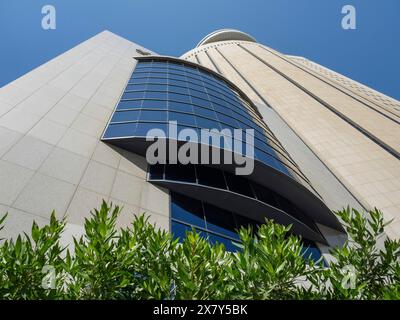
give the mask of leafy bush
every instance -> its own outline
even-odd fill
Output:
[[[60,238],[66,224],[66,220],[57,220],[53,212],[49,225],[40,227],[34,222],[30,235],[19,236],[16,240],[3,240],[0,244],[0,299],[7,299],[400,299],[400,267],[399,263],[400,247],[399,241],[383,239],[385,225],[378,209],[364,214],[348,208],[337,213],[343,222],[350,239],[344,246],[332,250],[333,261],[327,269],[322,262],[315,263],[305,255],[300,239],[288,233],[290,228],[275,224],[268,220],[256,230],[242,228],[239,232],[241,243],[237,253],[227,252],[222,244],[212,245],[194,231],[188,233],[186,238],[180,243],[168,232],[156,229],[144,215],[136,216],[130,228],[116,229],[116,223],[120,208],[103,202],[99,210],[94,210],[90,218],[85,220],[85,234],[79,239],[74,239],[74,249],[62,248]],[[0,221],[0,232],[6,219],[5,215]]]

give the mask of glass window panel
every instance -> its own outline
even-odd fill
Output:
[[[168,96],[169,99],[172,100],[183,102],[191,103],[190,102],[190,97],[186,95],[184,95],[173,93],[170,92]]]
[[[168,72],[169,68],[168,69],[167,65],[163,65],[165,66],[156,66],[149,68],[155,72],[161,72],[165,73]]]
[[[203,85],[198,85],[188,82],[187,84],[189,88],[190,89],[194,90],[193,95],[195,91],[197,93],[200,92],[206,93],[206,90]]]
[[[166,111],[162,111],[156,110],[158,111],[145,110],[141,110],[140,116],[140,120],[143,121],[162,121],[166,122],[167,120],[167,113]]]
[[[208,129],[215,129],[219,130],[221,129],[220,124],[216,121],[215,121],[200,117],[197,117],[196,119],[197,125],[198,127]]]
[[[233,114],[229,108],[222,106],[221,106],[217,104],[213,104],[213,106],[215,110],[215,111],[225,114],[229,116],[233,116]]]
[[[125,137],[129,137],[134,135],[135,129],[137,124],[135,123],[127,123],[125,124],[110,124],[107,129],[104,136],[106,138]]]
[[[253,189],[255,192],[257,199],[265,203],[273,206],[279,208],[279,205],[276,199],[275,192],[272,191],[258,184],[254,183],[252,183]]]
[[[220,113],[218,113],[218,119],[222,122],[228,123],[227,124],[237,128],[239,128],[239,126],[238,122],[234,119],[230,117],[224,115]]]
[[[178,93],[186,95],[188,95],[188,89],[183,87],[178,86],[174,86],[170,85],[169,84],[168,89],[171,92]]]
[[[184,130],[189,128],[196,131],[198,136],[199,137],[200,137],[200,133],[199,129],[198,129],[195,127],[190,127],[187,125],[177,125],[177,134],[179,135],[180,132]],[[186,137],[185,141],[188,141],[188,137]]]
[[[207,230],[231,237],[237,237],[236,230],[235,232],[236,226],[234,219],[233,214],[230,212],[214,206],[204,202],[204,208],[207,226]]]
[[[207,100],[202,99],[192,96],[191,99],[192,103],[197,105],[205,107],[212,108],[212,104]]]
[[[143,84],[148,82],[148,78],[134,78],[136,79],[131,79],[129,80],[129,84]]]
[[[200,85],[202,81],[202,78],[198,75],[193,74],[189,73],[186,73],[186,74],[188,81],[192,81],[193,83],[198,84]]]
[[[209,88],[211,87],[207,86],[207,92],[211,95],[213,95],[222,99],[225,97],[222,94],[223,91],[221,90],[217,87]]]
[[[135,70],[138,69],[142,68],[146,68],[151,67],[152,63],[153,62],[139,62],[136,67]]]
[[[171,164],[166,166],[165,173],[165,177],[167,180],[180,181],[188,182],[192,183],[196,183],[196,178],[194,165],[190,164],[185,165],[179,164]]]
[[[178,124],[183,125],[185,124],[189,125],[194,126],[196,125],[195,118],[193,115],[189,114],[175,112],[169,111],[168,114],[168,121],[177,121]]]
[[[153,71],[149,73],[149,77],[154,77],[167,78],[167,73],[158,72],[158,70],[153,70],[155,71],[151,70]]]
[[[154,67],[167,67],[168,63],[167,65],[167,62],[161,61],[154,61],[152,65]]]
[[[265,134],[261,133],[256,129],[255,133],[254,131],[254,136],[259,139],[263,141],[264,139],[265,141]]]
[[[195,97],[203,99],[208,101],[209,99],[209,98],[208,94],[204,91],[204,92],[196,90],[192,88],[189,88],[189,91],[190,95],[195,96]]]
[[[256,159],[260,161],[273,167],[274,168],[278,168],[278,166],[275,159],[270,155],[266,154],[265,152],[255,148],[254,152],[255,154]]]
[[[154,164],[156,165],[151,165],[149,169],[150,169],[150,179],[157,180],[165,179],[164,178],[164,173],[165,165],[163,164]]]
[[[235,175],[228,172],[225,172],[225,177],[230,191],[234,192],[250,197],[254,198],[254,196],[248,180],[240,176]]]
[[[169,85],[173,85],[187,87],[187,82],[185,81],[176,80],[169,78],[168,83]]]
[[[127,101],[120,101],[117,107],[117,110],[126,109],[136,109],[141,108],[142,102],[144,100],[129,100]]]
[[[141,71],[143,70],[135,72],[132,75],[131,79],[146,78],[150,75],[149,74],[147,71]]]
[[[166,100],[167,98],[167,92],[157,92],[147,91],[145,95],[145,98],[148,99],[155,99]]]
[[[196,78],[191,76],[190,77],[188,76],[187,82],[188,81],[192,84],[196,86],[198,86],[203,87],[204,85],[204,84],[200,78]]]
[[[123,111],[115,112],[112,118],[111,122],[116,122],[133,121],[137,121],[139,118],[140,110],[134,110],[130,111]]]
[[[147,86],[147,90],[160,91],[165,91],[167,90],[167,86],[166,85],[152,84],[149,83]]]
[[[182,70],[180,69],[185,69],[185,66],[181,63],[174,62],[170,61],[168,64],[168,68],[173,69],[171,68]]]
[[[132,91],[134,90],[138,91],[142,91],[146,90],[147,85],[145,84],[134,84],[132,85],[127,85],[125,92],[126,91]]]
[[[137,125],[135,133],[135,136],[145,137],[150,135],[148,135],[149,130],[154,129],[161,129],[165,134],[166,137],[168,135],[167,126],[166,124],[162,123],[155,123],[138,122]]]
[[[193,112],[193,108],[192,105],[178,102],[173,101],[169,101],[168,104],[168,109],[172,111],[178,111],[189,112],[189,113]]]
[[[182,79],[178,77],[185,77],[186,75],[185,71],[183,70],[175,69],[171,69],[170,67],[169,72],[170,77],[175,78],[177,76],[178,76],[177,79]],[[183,78],[182,80],[184,80]]]
[[[166,109],[167,107],[167,102],[162,100],[143,100],[142,108],[160,109]]]
[[[186,71],[186,75],[189,77],[192,77],[196,79],[201,79],[200,74],[196,71],[198,70],[189,69],[184,70]]]
[[[209,109],[199,107],[195,107],[194,109],[194,113],[197,115],[203,116],[214,120],[217,120],[217,116],[215,112]]]
[[[209,167],[198,165],[200,166],[196,166],[196,167],[198,182],[200,184],[217,188],[222,189],[227,189],[225,181],[224,176],[221,170]]]
[[[186,77],[182,75],[176,74],[174,74],[170,73],[169,75],[169,79],[170,79],[176,80],[187,81]]]
[[[165,84],[165,86],[168,82],[168,79],[166,78],[159,78],[151,77],[153,78],[148,78],[147,82],[149,83],[158,84]]]
[[[275,155],[276,153],[277,152],[270,147],[270,146],[263,142],[257,139],[254,140],[254,145],[258,148],[270,154]]]
[[[122,99],[142,99],[144,96],[144,92],[139,92],[141,91],[136,92],[135,91],[131,92],[124,92],[122,96]]]

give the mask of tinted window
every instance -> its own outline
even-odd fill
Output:
[[[172,192],[171,196],[173,200],[171,203],[171,212],[172,218],[182,221],[194,226],[205,228],[205,224],[203,210],[201,202]]]
[[[236,227],[233,215],[231,212],[221,209],[209,204],[204,203],[204,208],[206,219],[207,226],[207,230],[213,231],[226,236],[231,237],[237,237],[236,230],[235,232]]]
[[[227,172],[225,174],[229,190],[237,193],[251,197],[254,197],[252,190],[248,181],[248,180],[240,176],[237,176]]]
[[[167,166],[166,167],[165,173],[166,179],[171,180],[189,182],[196,183],[196,179],[195,170],[194,166],[189,164],[188,165],[174,164],[176,165],[172,164]]]
[[[199,184],[203,184],[209,186],[218,188],[222,189],[226,189],[226,185],[224,176],[221,170],[204,166],[196,166],[197,175]]]
[[[138,120],[140,112],[140,110],[133,110],[131,111],[123,111],[115,112],[112,118],[111,122],[133,121],[134,121]]]

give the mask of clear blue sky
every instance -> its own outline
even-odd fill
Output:
[[[107,29],[126,38],[161,54],[179,56],[193,47],[205,35],[219,28],[236,28],[253,35],[259,42],[285,53],[304,56],[400,100],[400,0],[184,0],[45,0],[0,0],[0,86],[4,85],[50,59],[103,30]],[[45,31],[41,28],[41,7],[46,4],[55,5],[57,12],[57,30]],[[357,10],[357,30],[342,30],[341,25],[341,8],[346,4],[354,5]]]

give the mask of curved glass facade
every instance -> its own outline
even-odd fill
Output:
[[[194,66],[167,60],[157,60],[153,59],[139,61],[129,81],[118,105],[103,136],[105,140],[132,137],[145,137],[148,131],[155,128],[161,129],[168,135],[168,121],[177,121],[178,131],[189,127],[197,130],[199,135],[201,129],[215,129],[219,130],[228,129],[231,133],[235,129],[254,129],[254,158],[259,161],[289,176],[309,185],[309,181],[302,173],[270,130],[263,122],[260,116],[250,103],[235,88],[219,77]],[[232,150],[232,146],[221,142],[222,148]],[[240,143],[244,144],[241,151],[245,151],[244,139]]]
[[[250,147],[254,150],[254,172],[247,176],[238,176],[231,173],[233,167],[223,163],[213,164],[176,164],[168,162],[170,156],[167,151],[167,164],[149,166],[148,182],[170,189],[171,196],[171,208],[172,232],[182,234],[183,230],[193,226],[197,228],[213,241],[222,242],[227,239],[229,248],[233,248],[231,242],[238,238],[231,229],[239,227],[238,221],[253,219],[252,223],[262,223],[266,217],[286,225],[293,224],[292,232],[312,241],[326,242],[317,227],[316,222],[335,228],[337,221],[318,196],[309,182],[274,135],[265,124],[253,103],[234,85],[219,75],[200,66],[173,58],[152,56],[138,58],[138,62],[103,134],[103,140],[134,152],[144,155],[152,142],[148,142],[148,131],[152,129],[162,129],[167,140],[178,140],[181,144],[187,141],[179,137],[179,131],[189,128],[194,130],[200,138],[203,129],[219,131],[218,146],[213,139],[209,141],[199,140],[195,142],[198,146],[203,143],[222,151],[238,151],[234,147],[238,143],[242,144],[242,156],[248,156],[246,145],[249,141],[245,138],[235,140],[234,132],[237,128],[243,133],[249,128],[254,139]],[[203,228],[177,216],[182,211],[177,204],[182,197],[189,197],[193,203],[201,203],[202,211],[197,216],[203,216]],[[207,221],[219,220],[232,215],[235,222],[228,228],[208,225]],[[177,132],[169,132],[171,122],[177,124]],[[200,209],[192,208],[193,213],[186,209],[187,215],[195,216]]]

